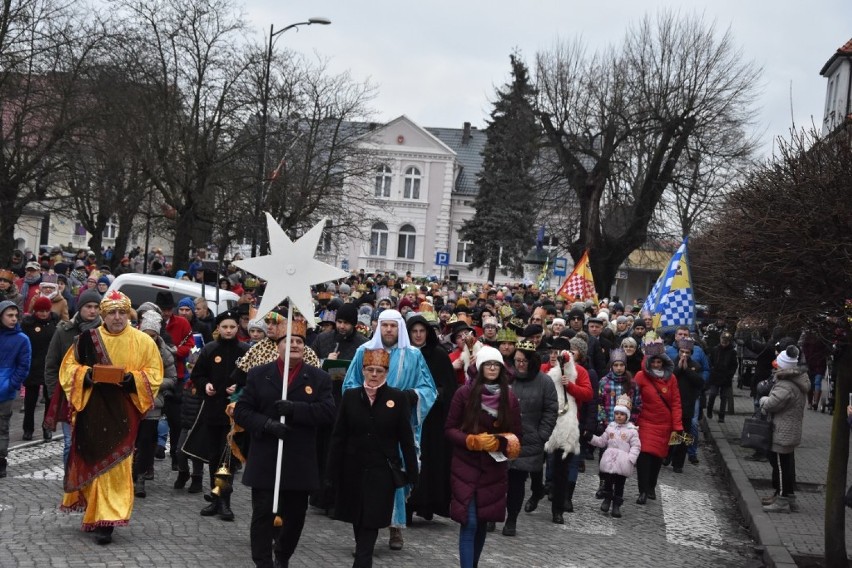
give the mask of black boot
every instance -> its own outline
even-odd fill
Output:
[[[636,503],[640,505],[645,505],[647,501],[647,497],[646,493],[640,493],[637,499]]]
[[[543,495],[539,495],[533,492],[530,497],[527,501],[524,507],[524,511],[528,513],[535,511],[538,505],[540,500],[542,499]]]
[[[202,483],[202,475],[191,475],[191,481],[190,485],[188,489],[188,493],[198,493],[202,492],[203,488]]]
[[[134,480],[134,496],[141,498],[146,498],[145,479],[143,475],[138,475]]]
[[[183,489],[190,478],[190,475],[188,471],[179,471],[177,478],[174,484],[174,489]]]
[[[598,499],[603,499],[604,497],[604,480],[601,478],[599,482],[599,485],[598,489],[595,494],[595,498]]]
[[[503,536],[516,536],[516,518],[507,518],[507,519],[503,526],[502,531]]]
[[[552,522],[555,524],[564,524],[564,519],[563,514],[561,511],[555,510],[552,513]]]
[[[612,502],[610,497],[609,496],[605,496],[603,500],[601,505],[600,510],[604,512],[608,512],[610,508]]]
[[[235,516],[230,507],[230,494],[226,497],[220,497],[219,500],[218,515],[221,520],[228,521],[233,521]]]
[[[613,504],[612,508],[611,515],[614,518],[621,518],[622,516],[619,504]]]
[[[708,400],[706,411],[706,415],[708,419],[712,419],[713,415],[713,408],[715,404],[715,397],[711,396]]]
[[[100,527],[96,528],[95,533],[95,540],[98,545],[104,545],[108,544],[112,542],[112,535],[114,527],[110,526],[108,527]]]
[[[200,516],[212,516],[216,515],[219,510],[219,498],[215,496],[211,496],[211,500],[209,504],[200,511]]]
[[[567,489],[564,504],[564,512],[573,513],[574,511],[572,499],[573,499],[573,494],[576,486],[576,482],[569,481],[567,485]]]
[[[5,478],[7,475],[7,463],[6,454],[4,451],[0,456],[0,478]]]
[[[31,430],[29,431],[24,431],[22,438],[23,441],[31,441],[33,438],[33,431]]]

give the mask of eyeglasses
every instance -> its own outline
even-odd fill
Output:
[[[486,368],[498,368],[502,366],[501,363],[494,361],[489,361],[482,364],[482,366]]]
[[[515,366],[528,365],[529,361],[525,359],[521,360],[519,359],[514,359]]]

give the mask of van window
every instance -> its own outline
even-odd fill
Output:
[[[129,297],[134,310],[142,304],[146,302],[156,303],[156,297],[158,293],[164,291],[162,288],[154,287],[147,285],[129,283],[121,286],[120,291]],[[196,295],[186,294],[176,291],[171,291],[176,306],[184,297],[189,297],[193,299],[201,294]],[[228,310],[234,309],[238,303],[234,300],[221,300],[226,302]],[[212,305],[214,302],[212,299],[207,302]]]

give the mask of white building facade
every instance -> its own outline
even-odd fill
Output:
[[[364,137],[363,143],[376,158],[375,178],[367,181],[369,198],[366,204],[362,231],[364,238],[354,239],[339,254],[335,263],[353,270],[410,272],[415,276],[456,276],[462,281],[484,280],[482,271],[468,271],[469,245],[459,242],[459,231],[463,223],[474,215],[473,202],[476,195],[476,175],[481,167],[481,153],[487,135],[466,123],[462,129],[422,128],[404,115],[386,124],[378,126]],[[438,264],[445,257],[448,264]]]

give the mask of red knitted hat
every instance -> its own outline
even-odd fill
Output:
[[[33,306],[33,311],[50,311],[52,306],[52,302],[48,297],[40,296],[34,301]]]

